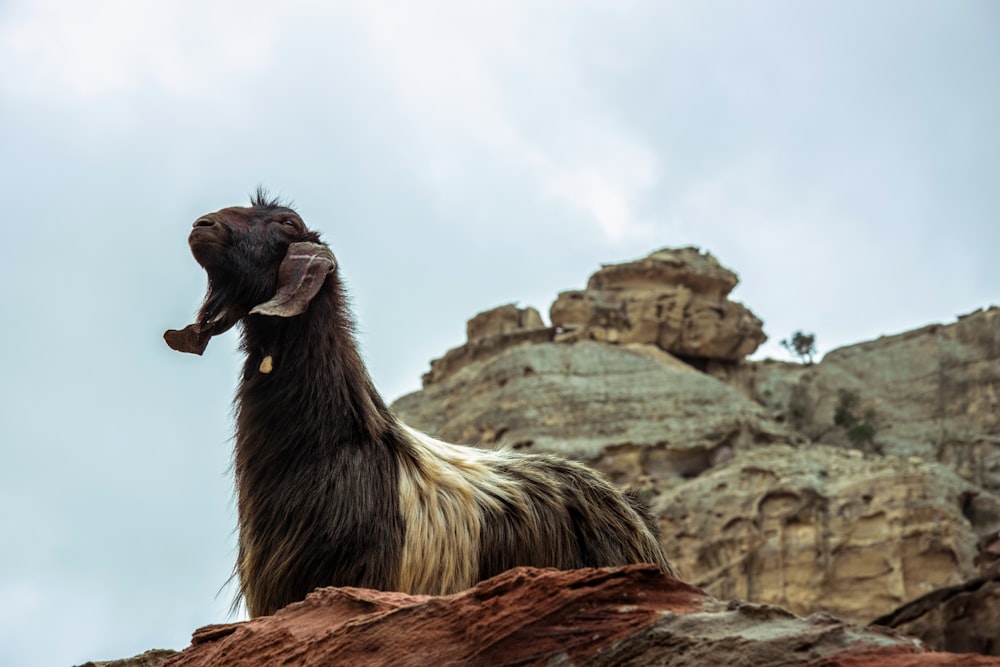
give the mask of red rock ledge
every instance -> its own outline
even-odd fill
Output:
[[[471,665],[705,666],[750,667],[801,665],[832,667],[948,665],[970,667],[1000,664],[1000,658],[927,652],[917,641],[889,629],[858,627],[821,614],[803,618],[773,606],[715,600],[696,587],[667,577],[647,565],[617,568],[564,571],[517,568],[450,597],[415,596],[351,588],[324,588],[270,616],[239,623],[209,626],[195,631],[191,646],[165,661],[163,666],[364,665],[422,666]]]

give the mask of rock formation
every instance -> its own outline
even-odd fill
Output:
[[[516,448],[552,451],[587,460],[630,483],[645,475],[661,481],[696,475],[737,450],[758,443],[785,442],[794,437],[786,428],[770,419],[766,409],[734,390],[652,346],[599,344],[588,340],[574,344],[541,341],[526,345],[518,332],[515,345],[494,344],[494,352],[477,359],[417,393],[402,398],[392,407],[408,424],[451,441],[491,445],[500,441]]]
[[[978,653],[990,655],[1000,655],[1000,573],[989,576],[978,577],[961,584],[940,589],[911,602],[889,614],[874,620],[875,624],[896,628],[908,635],[916,637],[935,650],[963,653]]]
[[[827,612],[857,622],[865,622],[940,587],[958,584],[976,574],[977,532],[962,511],[976,488],[942,465],[911,458],[865,456],[859,451],[812,444],[795,448],[784,445],[762,446],[661,494],[656,501],[664,543],[683,578],[722,598],[738,598],[780,605],[797,613]],[[995,498],[991,509],[1000,510]]]
[[[732,381],[758,402],[769,407],[775,417],[786,420],[811,439],[841,446],[862,446],[874,452],[919,457],[948,464],[968,480],[989,493],[1000,494],[1000,308],[995,307],[962,316],[952,325],[935,325],[834,350],[815,366],[763,362],[743,371]],[[844,429],[834,427],[835,415],[842,390],[858,397],[857,413],[872,411],[876,433],[871,440],[853,444]]]
[[[655,346],[678,357],[694,360],[738,361],[753,353],[767,338],[762,331],[762,322],[741,304],[728,300],[727,296],[738,283],[737,275],[724,267],[710,254],[689,247],[678,249],[661,249],[640,260],[604,266],[590,277],[586,290],[562,292],[550,309],[551,327],[546,327],[535,308],[520,309],[511,303],[476,315],[467,323],[467,343],[431,362],[431,371],[423,376],[424,387],[448,378],[455,372],[471,363],[523,342],[570,342],[590,340],[614,344],[636,343]]]
[[[162,664],[169,658],[177,654],[178,651],[162,649],[152,649],[131,658],[111,660],[110,661],[86,662],[78,667],[157,667]]]
[[[425,387],[449,377],[462,368],[476,361],[490,357],[508,348],[527,342],[547,342],[554,339],[555,328],[545,327],[537,310],[533,308],[519,309],[512,303],[480,313],[467,322],[467,343],[446,353],[443,357],[430,362],[431,370],[422,377]]]
[[[977,574],[977,563],[988,556],[983,540],[1000,526],[1000,308],[977,312],[951,325],[938,325],[833,351],[815,365],[740,360],[764,340],[759,320],[742,306],[725,300],[737,278],[710,255],[686,248],[659,251],[642,260],[606,266],[592,276],[585,291],[561,293],[551,308],[552,327],[545,327],[535,310],[508,306],[481,314],[470,322],[468,343],[433,362],[423,390],[399,399],[393,407],[409,424],[452,441],[556,452],[585,460],[619,482],[647,492],[660,517],[663,543],[684,577],[716,595],[779,604],[799,613],[827,611],[856,622],[867,621],[938,588],[960,585]]]
[[[725,268],[709,253],[701,253],[696,247],[661,249],[638,261],[606,265],[590,277],[586,290],[562,292],[551,306],[550,315],[553,326],[560,330],[559,341],[568,341],[589,339],[612,343],[638,343],[655,345],[665,351],[680,357],[737,361],[752,353],[766,340],[760,320],[741,304],[729,301],[727,296],[738,283],[736,274]]]
[[[684,666],[729,664],[761,667],[811,664],[833,666],[955,665],[970,666],[1000,665],[1000,659],[982,656],[929,653],[913,640],[887,629],[863,629],[820,614],[803,618],[771,606],[714,600],[695,587],[668,578],[647,565],[624,568],[588,569],[565,572],[524,568],[511,570],[459,594],[442,597],[417,596],[346,588],[320,589],[273,615],[241,623],[207,627],[195,632],[191,646],[162,664],[166,667],[297,665],[493,665]]]

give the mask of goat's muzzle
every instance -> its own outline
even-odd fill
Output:
[[[230,230],[223,224],[209,215],[196,220],[188,237],[190,250],[199,264],[206,268],[216,261],[220,253],[228,246],[230,239]]]

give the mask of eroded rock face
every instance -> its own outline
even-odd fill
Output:
[[[315,665],[492,665],[685,666],[726,664],[764,667],[782,665],[1000,665],[996,658],[929,653],[913,640],[888,630],[866,629],[823,616],[801,618],[775,607],[713,600],[695,587],[667,578],[650,566],[564,571],[517,568],[453,596],[433,597],[345,588],[322,588],[273,615],[241,623],[203,628],[195,633],[191,646],[164,664],[175,667],[228,665],[234,667],[278,664]]]
[[[562,292],[550,308],[551,324],[562,332],[556,337],[558,341],[592,340],[613,343],[638,343],[655,345],[663,350],[682,357],[736,361],[754,352],[767,338],[762,329],[762,322],[741,304],[727,300],[727,296],[739,281],[736,274],[722,266],[712,255],[691,247],[678,249],[662,249],[638,261],[606,265],[590,277],[586,290]]]
[[[665,549],[681,576],[721,598],[740,598],[780,605],[798,613],[825,611],[855,622],[864,622],[937,588],[957,584],[976,574],[977,534],[964,513],[966,498],[975,488],[943,466],[914,459],[864,456],[860,451],[810,444],[796,448],[780,445],[760,447],[664,493],[656,502]]]
[[[976,313],[948,326],[935,326],[833,351],[818,365],[716,361],[700,365],[705,373],[663,351],[650,332],[673,332],[672,317],[691,314],[690,304],[650,309],[643,298],[664,287],[718,301],[735,286],[736,276],[694,249],[658,252],[641,261],[606,267],[592,277],[586,291],[556,301],[552,319],[560,328],[545,328],[534,314],[509,306],[483,313],[469,323],[470,343],[433,364],[434,379],[423,390],[400,399],[393,407],[408,424],[450,441],[557,453],[587,461],[614,481],[647,492],[660,513],[663,545],[682,575],[717,595],[781,604],[800,614],[823,609],[860,623],[939,587],[957,584],[975,575],[977,562],[993,561],[1000,547],[975,545],[1000,528],[1000,431],[1000,308]],[[833,421],[841,391],[855,392],[859,416],[871,409],[877,418],[873,442],[855,442]],[[636,336],[643,343],[627,343],[611,330]]]
[[[933,650],[991,655],[1000,655],[1000,574],[993,574],[934,591],[905,605],[891,613],[877,619],[872,623],[895,628],[907,634],[918,638]]]
[[[519,449],[553,452],[589,461],[621,483],[660,485],[674,479],[691,477],[755,443],[786,442],[792,435],[768,417],[767,411],[735,390],[649,345],[608,346],[589,341],[572,344],[544,342],[513,345],[454,370],[449,376],[395,402],[392,409],[409,425],[453,442],[492,445],[500,443]]]
[[[455,596],[432,598],[350,589],[324,589],[273,616],[241,624],[205,627],[171,664],[469,664],[704,665],[999,665],[996,659],[928,652],[891,631],[863,630],[821,614],[800,618],[769,603],[800,613],[829,612],[860,623],[874,618],[920,637],[937,649],[996,652],[998,646],[1000,539],[1000,309],[994,308],[934,326],[836,350],[817,365],[738,361],[765,340],[756,316],[726,299],[738,279],[709,255],[692,248],[659,251],[640,261],[606,266],[592,276],[585,290],[561,294],[552,307],[549,328],[535,310],[506,305],[479,314],[468,323],[468,342],[432,363],[422,391],[402,398],[392,406],[405,422],[450,441],[554,452],[586,461],[618,482],[645,490],[658,515],[664,547],[683,577],[719,597],[753,601],[725,603],[645,569],[565,572],[517,569]],[[857,395],[857,414],[871,410],[876,428],[870,441],[853,439],[834,420],[842,390]]]
[[[526,343],[539,343],[553,341],[556,332],[553,327],[545,327],[537,310],[533,308],[519,308],[511,303],[478,314],[467,322],[467,343],[448,351],[443,357],[430,361],[430,371],[423,376],[422,380],[425,387],[448,378],[461,369],[475,362],[494,356],[509,348]]]
[[[739,598],[782,605],[798,613],[825,611],[861,623],[939,587],[956,584],[976,574],[976,560],[988,552],[976,544],[999,524],[1000,502],[944,466],[909,457],[885,457],[842,447],[818,445],[796,438],[740,392],[650,346],[610,346],[587,341],[569,345],[554,343],[515,346],[456,371],[452,376],[396,403],[393,408],[408,424],[454,442],[505,443],[516,448],[553,452],[587,461],[616,482],[648,492],[660,517],[662,544],[682,576],[721,598]]]
[[[431,370],[422,377],[425,388],[448,378],[463,367],[523,343],[595,341],[614,344],[647,344],[699,363],[711,360],[734,361],[742,359],[757,349],[767,338],[762,329],[762,322],[741,304],[729,300],[727,296],[738,283],[736,274],[722,266],[711,254],[689,247],[659,250],[640,260],[604,266],[590,277],[586,290],[562,292],[550,308],[551,326],[546,326],[537,310],[508,304],[479,313],[467,322],[467,343],[430,362]]]
[[[961,476],[993,495],[1000,493],[1000,308],[995,307],[968,315],[949,325],[936,325],[835,350],[827,354],[820,364],[808,367],[795,364],[763,363],[733,381],[759,402],[811,439],[841,446],[861,447],[873,452],[904,456],[914,456],[951,465]],[[871,410],[875,434],[870,442],[851,442],[845,429],[835,427],[835,415],[842,390],[858,396],[857,414]]]
[[[475,342],[496,336],[507,335],[519,332],[546,328],[536,308],[519,308],[514,304],[508,304],[478,314],[467,322],[467,338],[469,342]]]
[[[78,667],[159,667],[168,659],[176,655],[178,651],[161,649],[153,649],[130,658],[118,659],[108,661],[86,662]]]

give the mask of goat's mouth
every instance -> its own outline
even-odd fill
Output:
[[[219,263],[228,245],[221,239],[216,231],[210,228],[196,227],[190,232],[188,240],[190,250],[199,264],[205,267]]]

